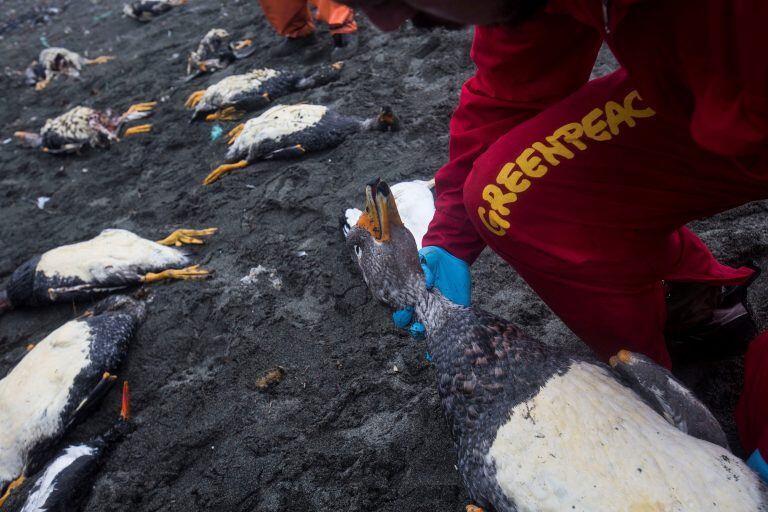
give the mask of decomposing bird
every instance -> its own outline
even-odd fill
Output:
[[[436,374],[439,398],[455,444],[458,470],[474,504],[466,510],[521,511],[710,511],[751,512],[768,510],[768,496],[765,484],[745,463],[726,448],[724,432],[703,405],[685,387],[657,365],[642,366],[642,375],[626,380],[612,368],[593,357],[535,341],[511,323],[475,307],[460,306],[443,297],[437,289],[427,290],[413,236],[404,226],[390,188],[377,179],[366,187],[366,209],[347,241],[371,292],[377,299],[398,309],[414,305],[417,319],[425,325],[427,346]],[[627,364],[621,371],[634,374],[639,367]],[[619,361],[628,360],[627,354],[618,355]],[[695,425],[695,431],[686,430],[686,425]],[[664,417],[677,418],[672,424]],[[710,418],[700,421],[705,412]]]
[[[120,415],[114,425],[102,434],[88,441],[68,446],[61,450],[38,474],[21,508],[21,512],[53,512],[67,510],[76,510],[88,491],[88,486],[94,474],[112,447],[130,431],[130,403],[128,382],[124,381],[123,386]]]
[[[190,258],[176,247],[186,244],[202,244],[203,240],[197,237],[209,236],[216,232],[216,227],[202,230],[182,229],[175,231],[165,239],[155,242],[140,237],[130,231],[119,229],[105,229],[95,238],[82,242],[61,246],[29,259],[14,271],[4,290],[0,290],[0,312],[17,307],[26,306],[34,307],[57,302],[82,301],[107,293],[113,293],[136,285],[168,279],[188,280],[206,277],[210,273],[197,265],[189,266]]]
[[[422,248],[422,240],[427,231],[435,212],[434,198],[432,191],[435,185],[435,179],[429,181],[415,180],[397,183],[391,186],[391,191],[397,204],[400,216],[406,228],[410,231],[414,238],[418,249]],[[356,208],[349,208],[344,211],[341,221],[342,231],[346,239],[351,230],[357,223],[363,212]]]
[[[238,120],[247,112],[259,110],[278,98],[293,92],[320,86],[337,79],[343,66],[340,61],[329,66],[322,66],[318,71],[305,75],[297,73],[266,68],[256,69],[244,74],[229,76],[203,90],[196,91],[190,95],[185,104],[187,108],[194,109],[192,120],[204,119],[208,121],[221,120]]]
[[[86,417],[110,388],[116,377],[111,374],[121,362],[136,329],[143,320],[145,312],[144,304],[121,294],[102,300],[80,317],[63,325],[34,346],[0,382],[0,489],[3,499],[28,476],[35,473],[47,459],[49,449],[76,423]]]
[[[136,0],[124,5],[123,10],[124,15],[142,22],[146,22],[150,21],[154,18],[169,11],[173,8],[187,3],[187,0]]]
[[[216,181],[224,174],[236,169],[242,169],[256,161],[298,157],[306,153],[335,147],[352,134],[368,130],[392,131],[398,129],[399,123],[391,108],[385,106],[379,115],[368,120],[340,114],[324,106],[307,104],[277,105],[231,130],[228,135],[228,143],[230,147],[226,155],[226,163],[213,170],[203,181],[204,186]]]
[[[91,59],[64,48],[56,47],[52,47],[41,50],[38,59],[32,62],[25,71],[26,83],[30,85],[34,85],[36,90],[41,90],[48,86],[51,81],[60,75],[68,77],[79,78],[83,66],[108,63],[116,57],[110,56],[101,56]]]
[[[109,147],[112,142],[119,141],[119,135],[125,123],[146,117],[152,114],[156,102],[146,102],[132,105],[123,114],[117,115],[111,109],[99,110],[82,106],[75,107],[60,116],[47,120],[39,133],[20,131],[15,132],[16,138],[24,145],[30,147],[39,147],[45,152],[53,154],[68,154],[78,152],[85,147]],[[129,136],[151,131],[151,123],[129,127],[122,132],[122,136]]]
[[[223,29],[211,29],[202,39],[195,51],[190,52],[187,61],[187,81],[206,73],[210,73],[225,68],[235,61],[252,55],[256,50],[250,39],[232,41],[229,33]]]

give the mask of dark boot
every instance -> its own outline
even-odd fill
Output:
[[[346,60],[352,57],[356,53],[358,45],[358,37],[357,33],[350,33],[346,34],[335,34],[332,36],[333,42],[333,49],[331,55],[332,61],[337,62]]]
[[[753,264],[749,266],[756,271],[753,277],[742,285],[722,287],[696,283],[667,283],[667,306],[668,316],[665,331],[668,349],[673,360],[676,364],[700,361],[716,361],[744,354],[750,341],[756,336],[758,329],[747,300],[747,289],[759,275],[760,269]]]
[[[275,46],[270,52],[270,57],[275,58],[279,58],[293,56],[304,51],[307,48],[314,45],[317,41],[316,33],[311,33],[310,35],[298,38],[284,38],[282,42]]]

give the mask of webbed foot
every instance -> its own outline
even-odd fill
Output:
[[[204,237],[212,235],[217,232],[217,228],[207,228],[199,230],[189,229],[177,229],[165,238],[156,242],[159,244],[167,246],[181,246],[185,244],[203,244],[204,240],[196,237]]]
[[[214,121],[218,120],[225,121],[233,121],[238,120],[242,118],[245,113],[230,106],[211,114],[208,114],[205,118],[206,121]]]
[[[146,283],[150,283],[168,279],[187,280],[199,279],[204,278],[210,275],[210,272],[204,269],[200,269],[198,264],[192,266],[180,269],[170,269],[157,273],[147,273],[142,278],[142,282]]]
[[[194,108],[199,102],[205,94],[206,90],[199,90],[192,93],[188,98],[185,103],[185,107],[189,109]]]
[[[123,116],[123,120],[127,121],[134,120],[149,116],[153,111],[157,104],[156,100],[151,102],[145,102],[139,103],[132,105],[124,112]]]
[[[465,506],[465,512],[484,512],[484,509],[481,508],[471,504]]]
[[[35,89],[36,91],[40,91],[46,88],[50,83],[50,80],[51,79],[47,78],[40,81],[35,84]]]
[[[5,493],[0,497],[0,508],[10,496],[13,490],[21,486],[25,482],[26,478],[23,474],[10,483],[6,489]]]
[[[152,124],[141,124],[143,125],[138,125],[127,128],[122,135],[125,137],[138,134],[149,133],[152,128]]]
[[[231,47],[235,50],[240,50],[247,47],[251,46],[254,42],[250,39],[245,39],[234,42]]]
[[[113,56],[100,56],[93,59],[88,59],[84,62],[89,65],[98,65],[107,63],[115,59],[117,57]]]
[[[245,123],[241,123],[227,133],[227,144],[230,145],[234,143],[234,142],[239,136],[242,132],[245,126]]]
[[[222,175],[237,169],[241,169],[247,167],[249,164],[247,160],[242,160],[232,164],[225,164],[221,165],[212,171],[203,181],[203,185],[209,185],[218,180]]]

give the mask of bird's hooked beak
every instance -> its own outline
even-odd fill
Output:
[[[391,227],[393,225],[404,226],[399,214],[395,200],[387,183],[377,178],[366,185],[366,201],[365,210],[359,219],[356,226],[367,231],[379,242],[386,242],[390,241]]]

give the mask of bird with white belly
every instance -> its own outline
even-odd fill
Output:
[[[233,42],[228,31],[216,28],[209,30],[201,40],[195,50],[189,53],[187,61],[187,81],[207,73],[211,73],[225,68],[235,61],[250,56],[255,52],[256,48],[250,39],[244,39]]]
[[[366,186],[366,210],[346,240],[374,297],[398,309],[414,304],[416,316],[426,327],[426,340],[437,378],[438,392],[457,452],[459,473],[475,505],[467,506],[467,511],[528,512],[555,512],[564,511],[613,512],[661,511],[692,512],[713,511],[745,512],[768,511],[768,491],[758,476],[740,459],[723,446],[725,437],[716,421],[701,403],[667,372],[654,364],[634,364],[633,354],[622,352],[614,360],[619,372],[595,359],[533,340],[509,322],[474,307],[459,306],[443,297],[437,289],[427,290],[413,236],[405,229],[389,186],[377,180]]]
[[[122,130],[126,123],[147,117],[152,114],[156,102],[145,102],[132,105],[122,114],[115,114],[111,109],[99,110],[83,106],[78,106],[73,108],[61,115],[47,120],[39,134],[25,131],[17,131],[14,135],[25,146],[39,148],[43,151],[50,154],[66,154],[77,153],[86,147],[108,148],[113,142],[119,141],[119,136],[128,136],[151,132],[151,124],[136,125]]]
[[[432,191],[435,185],[435,179],[427,180],[415,180],[397,183],[391,186],[391,191],[397,204],[399,214],[405,226],[413,236],[418,250],[422,248],[422,240],[427,231],[435,212],[434,197]],[[344,212],[341,221],[342,232],[346,238],[351,230],[357,223],[363,212],[356,208],[347,208]]]
[[[16,508],[23,512],[48,512],[78,510],[78,507],[88,495],[88,488],[96,472],[107,456],[111,448],[131,431],[130,403],[128,382],[124,380],[123,385],[120,415],[115,423],[105,432],[88,441],[67,446],[59,451],[51,460],[30,482],[29,490],[24,497],[22,506]],[[21,503],[13,492],[7,504],[13,511],[15,502]]]
[[[119,365],[137,328],[145,316],[144,304],[126,296],[116,295],[102,300],[80,317],[61,326],[35,345],[15,367],[0,382],[0,496],[0,505],[14,488],[18,487],[28,475],[34,474],[47,460],[49,452],[69,429],[88,414],[110,388],[116,377],[111,374]]]
[[[79,78],[83,66],[103,64],[112,61],[114,56],[101,56],[93,58],[88,58],[68,49],[59,47],[50,47],[42,50],[38,58],[29,65],[25,73],[27,85],[34,85],[36,90],[41,90],[47,87],[52,80],[61,75],[66,77]]]
[[[323,85],[337,79],[343,66],[341,61],[327,66],[323,66],[318,70],[309,74],[265,68],[256,69],[244,74],[229,76],[203,90],[196,91],[190,95],[185,104],[187,108],[194,109],[192,120],[201,120],[212,121],[219,120],[230,121],[239,119],[247,112],[259,110],[278,98],[293,92],[305,90]]]
[[[398,129],[399,123],[397,118],[389,107],[384,107],[377,117],[366,119],[340,114],[322,105],[304,104],[296,105],[277,105],[231,130],[228,135],[228,143],[230,147],[226,155],[226,163],[216,168],[204,179],[203,184],[208,185],[216,181],[224,174],[237,169],[242,169],[259,160],[283,159],[300,157],[304,154],[334,147],[342,143],[346,138],[355,133],[370,130],[393,131]]]
[[[189,280],[207,277],[210,273],[196,265],[189,266],[190,258],[182,251],[175,248],[184,244],[203,244],[203,238],[216,232],[216,227],[201,230],[179,229],[164,239],[154,242],[143,238],[129,231],[120,229],[106,229],[94,238],[86,241],[58,247],[29,259],[14,271],[4,290],[0,290],[0,312],[20,306],[39,306],[52,303],[87,300],[106,293],[113,293],[137,285],[171,279]]]

